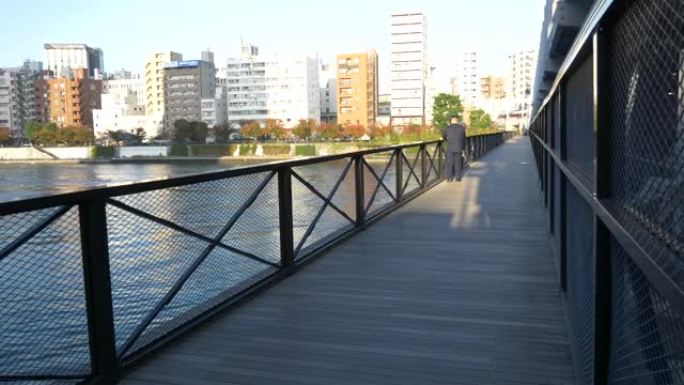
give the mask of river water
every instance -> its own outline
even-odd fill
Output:
[[[121,350],[157,306],[164,305],[129,352],[135,350],[241,290],[276,271],[280,256],[277,179],[265,172],[256,174],[186,186],[115,197],[116,201],[210,238],[218,238],[226,247],[210,248],[207,242],[112,205],[107,205],[107,224],[113,306],[117,348]],[[77,208],[73,208],[0,262],[0,378],[4,375],[87,375],[89,369],[88,334],[86,318],[80,231]],[[73,164],[17,163],[0,165],[0,202],[82,189],[94,186],[147,180],[243,166],[245,162],[179,162],[143,164]],[[304,250],[329,236],[349,228],[355,216],[354,174],[351,166],[332,201],[349,219],[329,207],[323,211],[317,224],[310,229],[313,220],[321,211],[324,202],[293,177],[293,209],[294,243]],[[298,168],[293,170],[326,196],[330,193],[337,179],[348,166],[347,159]],[[0,217],[0,251],[20,235],[56,210],[47,209],[36,212]],[[392,202],[390,196],[381,189],[369,205],[377,184],[370,171],[364,173],[365,198],[371,213]],[[221,230],[249,199],[252,193],[267,180],[266,186],[226,235],[220,237]],[[204,258],[173,298],[165,305],[163,299],[193,264]],[[386,158],[368,160],[378,175],[383,174]],[[394,194],[394,167],[390,167],[385,182]]]

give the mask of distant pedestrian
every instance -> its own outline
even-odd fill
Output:
[[[457,116],[452,116],[450,120],[450,124],[446,127],[443,133],[443,139],[447,140],[445,150],[446,155],[445,170],[445,175],[448,182],[460,181],[462,177],[462,171],[463,161],[462,156],[465,144],[465,127]]]

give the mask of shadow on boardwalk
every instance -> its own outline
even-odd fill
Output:
[[[461,183],[441,184],[245,305],[212,322],[170,346],[129,374],[124,384],[433,384],[573,384],[572,363],[546,229],[546,224],[537,189],[528,138],[515,138],[472,165]]]

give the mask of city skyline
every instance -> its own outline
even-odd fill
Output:
[[[319,55],[323,61],[332,61],[337,53],[376,49],[379,55],[380,89],[386,93],[388,83],[390,14],[411,9],[423,12],[428,20],[428,49],[431,65],[439,67],[446,77],[454,65],[457,52],[475,47],[481,51],[484,72],[504,73],[508,54],[519,50],[536,48],[542,16],[543,0],[524,0],[514,3],[457,1],[449,3],[426,1],[417,6],[411,1],[387,1],[368,3],[352,0],[348,7],[330,8],[324,4],[302,0],[283,4],[271,1],[233,5],[209,0],[189,9],[186,2],[168,1],[160,8],[158,2],[88,2],[77,0],[67,9],[47,6],[35,9],[12,4],[5,8],[8,32],[0,36],[0,45],[6,48],[0,52],[0,67],[19,66],[24,59],[43,60],[43,43],[77,42],[100,48],[104,51],[105,71],[110,72],[124,68],[136,72],[142,72],[145,59],[153,52],[168,50],[182,53],[188,59],[199,58],[201,51],[209,48],[216,53],[216,63],[221,66],[230,57],[239,57],[239,43],[242,38],[258,46],[264,54],[279,54],[302,53]],[[334,19],[355,21],[355,25],[364,26],[356,32],[334,28]],[[227,21],[222,21],[213,15],[226,15]],[[20,28],[31,22],[32,28]]]

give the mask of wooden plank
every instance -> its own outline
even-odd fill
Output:
[[[122,383],[129,385],[164,384],[507,384],[574,384],[573,370],[544,215],[537,191],[531,150],[526,137],[510,141],[472,165],[462,182],[440,185],[243,306],[193,332],[129,373]]]

